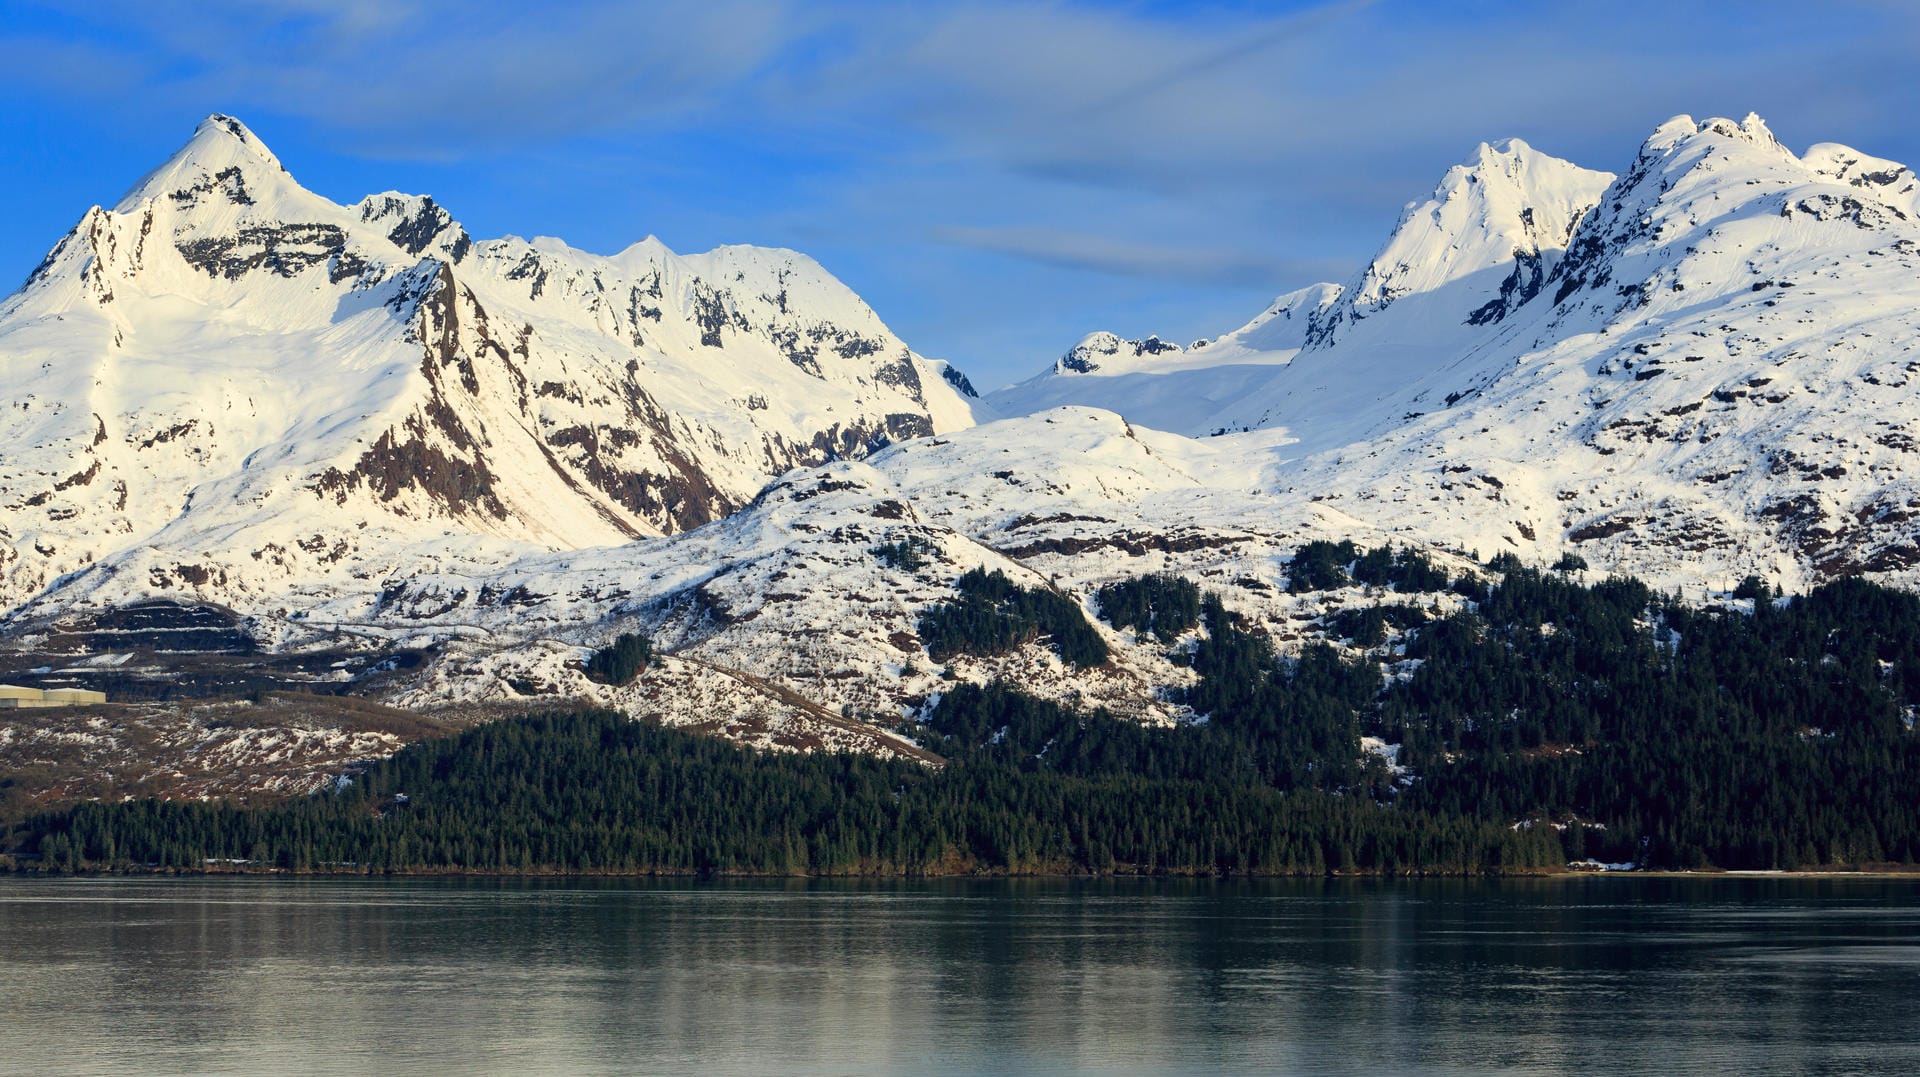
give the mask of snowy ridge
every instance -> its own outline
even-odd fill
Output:
[[[1155,571],[1183,572],[1227,593],[1232,607],[1279,626],[1325,599],[1284,595],[1284,563],[1294,546],[1312,536],[1366,532],[1348,519],[1260,491],[1271,464],[1265,434],[1196,441],[1132,426],[1109,412],[1063,409],[896,446],[869,459],[790,473],[730,519],[661,540],[526,558],[497,572],[399,572],[378,594],[317,592],[293,596],[303,615],[284,626],[286,645],[348,633],[382,646],[439,645],[444,657],[391,701],[414,708],[444,702],[510,702],[546,696],[590,698],[775,747],[822,732],[802,712],[751,683],[710,690],[715,674],[776,685],[825,710],[883,729],[935,701],[951,680],[1015,679],[1033,693],[1163,723],[1187,716],[1164,696],[1192,675],[1168,660],[1165,646],[1101,624],[1090,596],[1100,584]],[[973,568],[1003,571],[1024,587],[1055,587],[1079,600],[1115,653],[1111,663],[1086,671],[1069,668],[1040,640],[1002,656],[933,662],[917,632],[922,612],[953,596],[953,579]],[[645,631],[668,657],[660,669],[624,690],[591,683],[579,669],[581,648],[631,630]],[[926,563],[910,568],[890,563],[875,551],[904,540],[920,544]],[[104,590],[85,599],[110,607],[123,599]],[[869,746],[893,751],[875,731]]]
[[[1481,145],[1466,161],[1449,170],[1428,200],[1409,204],[1382,250],[1345,287],[1322,283],[1285,295],[1245,327],[1164,362],[1131,363],[1112,381],[1070,377],[1072,354],[1052,372],[991,396],[988,402],[1004,415],[1075,402],[1115,410],[1139,421],[1194,436],[1260,427],[1285,426],[1307,452],[1355,441],[1422,407],[1435,373],[1500,333],[1504,322],[1537,295],[1567,247],[1572,233],[1613,177],[1577,167],[1516,140]]]
[[[1222,410],[1269,383],[1275,371],[1270,368],[1289,364],[1304,346],[1315,318],[1334,305],[1343,291],[1336,285],[1318,284],[1281,296],[1249,324],[1213,340],[1197,341],[1183,349],[1155,337],[1129,341],[1107,331],[1088,335],[1045,373],[989,395],[986,403],[999,414],[1015,415],[1075,404],[1125,412],[1131,419],[1155,428],[1193,434],[1217,431],[1216,419]]]
[[[784,746],[756,729],[770,703],[765,694],[682,692],[690,661],[702,671],[744,671],[875,728],[870,750],[898,751],[876,733],[934,704],[952,681],[1010,680],[1033,694],[1158,724],[1195,718],[1169,696],[1193,678],[1159,643],[1103,623],[1093,593],[1103,584],[1160,571],[1183,574],[1222,594],[1230,608],[1275,633],[1283,646],[1306,637],[1308,621],[1357,595],[1285,593],[1286,563],[1301,541],[1338,534],[1381,545],[1393,536],[1332,508],[1301,501],[1275,489],[1275,437],[1262,432],[1199,441],[1137,427],[1106,411],[1066,408],[898,445],[868,460],[791,473],[735,517],[668,540],[530,559],[488,578],[419,575],[380,599],[315,597],[307,628],[325,619],[382,625],[414,639],[446,639],[446,657],[394,702],[413,707],[444,701],[516,701],[529,686],[539,695],[581,696],[703,728],[744,729],[753,743]],[[994,657],[957,656],[936,664],[918,633],[920,614],[954,595],[954,579],[974,567],[1002,571],[1023,587],[1052,587],[1077,600],[1113,652],[1109,663],[1084,671],[1070,668],[1041,640]],[[670,658],[661,671],[624,690],[591,684],[579,670],[577,648],[631,629],[646,632]],[[919,544],[926,561],[912,569],[891,563],[876,551],[905,540]],[[1442,551],[1434,557],[1455,572],[1468,568],[1464,558]],[[1446,609],[1459,598],[1439,593],[1422,600]]]

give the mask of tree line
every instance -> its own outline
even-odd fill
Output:
[[[450,738],[412,744],[340,790],[268,807],[156,800],[85,804],[30,820],[23,832],[45,870],[137,868],[194,871],[215,867],[330,872],[534,872],[838,874],[1133,872],[1168,874],[1280,874],[1336,871],[1468,873],[1547,866],[1560,855],[1558,843],[1495,824],[1394,811],[1365,799],[1317,793],[1287,794],[1256,782],[1144,776],[1126,768],[1036,769],[971,751],[939,768],[856,755],[763,753],[599,710],[508,718]]]

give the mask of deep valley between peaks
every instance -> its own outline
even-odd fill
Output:
[[[1067,872],[1503,872],[1595,864],[1774,869],[1911,862],[1916,851],[1920,510],[1920,185],[1906,168],[1833,143],[1793,153],[1757,118],[1666,121],[1616,173],[1585,169],[1514,139],[1482,145],[1448,171],[1349,280],[1289,291],[1243,327],[1191,344],[1094,332],[1032,378],[981,397],[963,373],[905,343],[852,291],[803,253],[742,246],[683,256],[650,237],[608,256],[546,238],[477,239],[431,197],[385,192],[342,206],[303,188],[244,123],[216,115],[112,208],[90,208],[0,311],[0,371],[21,390],[0,415],[0,680],[20,691],[0,717],[0,799],[13,866],[32,868],[830,873]],[[104,708],[45,709],[41,688],[105,691]]]

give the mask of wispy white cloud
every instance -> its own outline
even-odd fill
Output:
[[[1288,259],[1266,252],[1228,248],[1131,242],[1108,235],[1082,233],[1049,228],[1021,227],[942,226],[932,233],[938,241],[1055,266],[1153,280],[1239,285],[1262,284],[1292,276],[1341,271],[1337,264]]]

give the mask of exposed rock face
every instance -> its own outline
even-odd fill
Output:
[[[1150,336],[1142,340],[1124,340],[1109,332],[1098,332],[1088,336],[1056,362],[1055,371],[1063,373],[1093,373],[1113,365],[1115,360],[1127,361],[1181,353],[1182,349],[1155,336]]]

